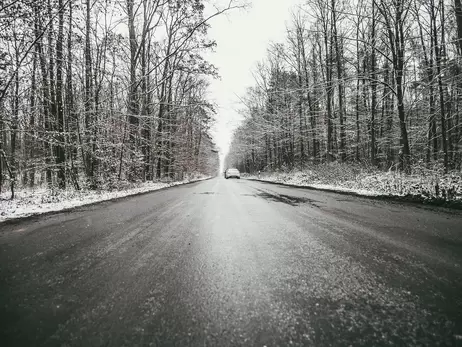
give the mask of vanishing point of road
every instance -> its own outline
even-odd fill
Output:
[[[71,212],[54,214],[0,225],[0,346],[346,346],[462,346],[462,212],[453,210],[390,202],[251,181],[217,178],[210,180],[77,209]]]

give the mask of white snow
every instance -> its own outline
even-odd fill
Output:
[[[373,190],[357,189],[343,187],[339,186],[335,186],[326,184],[314,184],[310,185],[310,187],[318,189],[331,190],[335,191],[350,192],[362,195],[369,196],[375,196],[382,195],[381,193]]]
[[[261,181],[278,183],[287,184],[304,187],[317,189],[324,190],[329,190],[343,192],[347,192],[354,193],[367,196],[374,196],[382,195],[384,194],[376,190],[371,190],[350,188],[338,185],[324,184],[318,183],[306,184],[306,182],[300,182],[296,180],[285,180],[278,178],[273,179],[272,177],[259,178],[256,176],[247,176],[247,178],[260,180]]]
[[[65,190],[51,190],[47,188],[27,189],[22,189],[15,192],[15,199],[11,200],[9,191],[5,191],[0,194],[0,223],[7,220],[25,217],[32,215],[41,214],[54,211],[59,211],[85,205],[152,191],[202,180],[208,179],[210,177],[196,177],[180,181],[167,183],[157,182],[148,182],[142,183],[132,188],[114,191],[94,190],[81,190],[79,191],[71,189]]]
[[[420,172],[410,175],[392,171],[385,172],[368,170],[336,164],[330,164],[312,168],[312,170],[297,171],[265,172],[259,175],[245,175],[247,178],[290,185],[343,192],[348,192],[366,196],[409,196],[418,197],[425,200],[462,201],[462,175],[455,173],[445,174],[429,172]]]

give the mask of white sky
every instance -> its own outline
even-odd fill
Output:
[[[264,59],[268,47],[271,42],[281,42],[285,39],[286,26],[289,22],[291,10],[294,6],[303,2],[302,0],[247,0],[252,3],[249,9],[232,11],[228,14],[213,18],[210,22],[209,36],[218,43],[214,53],[207,54],[207,59],[218,68],[221,79],[212,81],[209,90],[211,100],[218,104],[217,115],[217,122],[214,133],[215,140],[220,150],[222,158],[228,150],[233,130],[242,118],[237,111],[241,107],[238,96],[244,96],[246,88],[254,85],[252,71],[258,62]]]

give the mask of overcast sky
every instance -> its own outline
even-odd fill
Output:
[[[208,59],[219,69],[221,80],[213,80],[210,89],[210,97],[218,106],[217,122],[214,134],[218,146],[224,156],[228,149],[233,129],[238,125],[241,118],[237,111],[242,107],[237,96],[243,96],[247,88],[255,84],[252,75],[252,71],[258,62],[265,57],[268,46],[271,42],[279,42],[284,40],[286,27],[290,18],[290,10],[296,5],[302,2],[302,0],[249,0],[252,4],[250,8],[245,10],[236,10],[229,14],[216,17],[210,21],[211,27],[209,31],[210,38],[217,40],[217,46],[214,53],[207,55]]]

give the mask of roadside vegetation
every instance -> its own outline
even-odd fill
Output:
[[[181,181],[185,176],[195,173],[206,175],[214,174],[219,164],[218,152],[210,134],[217,108],[208,98],[209,79],[218,77],[217,69],[203,57],[217,45],[208,35],[209,20],[239,7],[236,1],[228,1],[221,6],[207,6],[206,1],[190,0],[181,1],[159,0],[96,1],[48,0],[44,1],[12,0],[0,4],[0,192],[8,191],[9,199],[21,194],[23,189],[39,189],[56,192],[60,190],[84,191],[113,189],[126,183],[135,184],[168,180]]]
[[[429,170],[425,167],[413,169],[414,174],[406,174],[398,170],[383,171],[370,166],[366,167],[362,165],[335,163],[324,163],[303,171],[297,170],[281,170],[273,172],[263,172],[245,175],[246,178],[298,186],[310,187],[320,189],[352,193],[369,196],[393,197],[407,201],[417,202],[462,208],[462,175],[456,172],[445,174],[442,169]]]
[[[287,24],[286,41],[271,43],[266,55],[254,71],[255,84],[242,99],[243,122],[235,131],[225,165],[253,175],[261,171],[266,179],[302,185],[319,185],[416,198],[421,200],[454,201],[461,199],[462,141],[462,9],[460,1],[450,2],[439,0],[383,0],[348,2],[333,0],[309,0],[304,5],[294,8],[292,22]]]
[[[64,190],[62,189],[44,186],[40,187],[19,189],[16,193],[15,199],[11,199],[8,191],[0,194],[0,222],[8,220],[51,212],[66,210],[81,206],[124,197],[134,195],[151,192],[157,190],[207,179],[208,177],[201,174],[196,174],[185,175],[181,180],[174,180],[167,178],[160,181],[151,182],[122,182],[118,181],[113,184],[108,184],[98,189],[94,189],[82,188],[77,190],[72,187]]]

